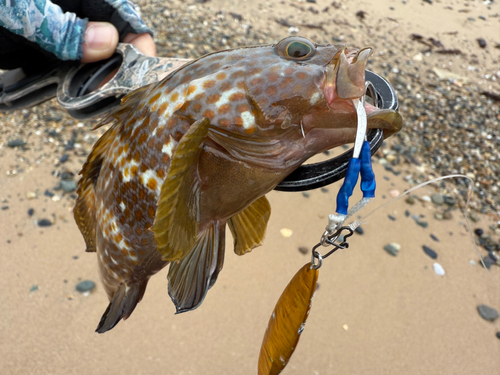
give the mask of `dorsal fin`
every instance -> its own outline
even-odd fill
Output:
[[[117,131],[117,126],[113,126],[98,140],[94,146],[92,151],[89,156],[80,173],[82,177],[78,183],[78,188],[77,192],[78,196],[74,210],[74,217],[79,229],[83,236],[87,247],[86,251],[91,252],[96,252],[95,242],[96,236],[95,232],[96,224],[95,190],[95,185],[100,172],[104,156],[115,138]]]

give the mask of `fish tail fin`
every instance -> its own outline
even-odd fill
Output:
[[[214,284],[223,266],[225,245],[225,223],[217,222],[213,222],[199,233],[194,246],[186,257],[177,262],[171,263],[168,276],[168,284],[169,294],[176,308],[176,314],[193,310],[200,306],[204,299],[208,291]]]
[[[124,283],[120,284],[112,299],[102,317],[97,327],[96,332],[101,333],[107,332],[116,326],[116,325],[121,319],[126,320],[132,313],[138,303],[142,300],[147,284],[148,280],[142,280],[144,281],[127,284]]]

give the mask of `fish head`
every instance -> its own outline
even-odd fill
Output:
[[[262,135],[272,133],[277,137],[280,130],[288,135],[294,134],[289,129],[296,129],[295,135],[302,138],[303,149],[309,156],[330,148],[354,141],[357,123],[356,110],[353,103],[354,99],[362,99],[366,92],[365,81],[365,68],[372,52],[372,48],[350,49],[342,45],[317,45],[303,37],[287,37],[276,44],[260,50],[256,50],[252,60],[246,64],[245,89],[250,102],[257,126]],[[397,111],[377,108],[368,102],[364,102],[368,120],[368,128],[383,128],[384,138],[394,134],[402,128],[402,119]]]

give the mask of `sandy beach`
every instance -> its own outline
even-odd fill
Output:
[[[145,20],[151,22],[159,45],[159,54],[194,58],[202,52],[246,44],[273,43],[293,33],[320,43],[339,42],[358,47],[370,45],[375,48],[371,70],[388,77],[395,87],[402,85],[400,113],[407,120],[400,136],[386,141],[373,160],[378,197],[359,213],[362,217],[418,183],[443,174],[441,164],[429,157],[444,143],[457,142],[457,128],[442,129],[427,154],[414,152],[419,164],[396,150],[420,146],[418,121],[405,113],[417,107],[410,93],[427,95],[442,88],[453,96],[472,97],[489,116],[481,126],[470,125],[470,138],[481,138],[483,160],[473,160],[458,172],[480,178],[474,187],[486,193],[472,196],[471,227],[485,232],[476,253],[472,239],[479,240],[478,235],[469,233],[462,213],[464,185],[434,183],[416,191],[411,202],[403,198],[371,214],[350,241],[350,247],[327,258],[320,270],[318,288],[307,324],[292,359],[282,374],[500,374],[500,320],[488,321],[480,316],[476,307],[483,304],[500,311],[500,267],[495,263],[486,271],[478,259],[498,254],[500,236],[498,160],[485,157],[499,152],[486,147],[499,142],[494,130],[500,123],[500,102],[482,93],[500,94],[500,6],[497,0],[490,2],[456,0],[355,2],[244,1],[237,4],[227,0],[158,3],[151,0],[140,2]],[[72,188],[86,156],[103,130],[91,131],[97,120],[75,121],[54,100],[33,108],[0,114],[0,302],[0,374],[256,374],[261,343],[271,312],[288,281],[311,257],[298,249],[315,246],[324,230],[328,214],[333,213],[340,182],[305,194],[274,191],[267,195],[273,209],[264,245],[241,257],[232,252],[232,237],[227,233],[225,267],[200,308],[178,316],[167,292],[167,268],[151,278],[144,298],[130,318],[101,336],[94,331],[109,301],[99,281],[96,256],[85,252],[85,244],[71,213],[76,197]],[[189,42],[171,34],[168,28],[205,29],[196,19],[222,23],[209,35],[195,35]],[[438,121],[439,99],[429,111],[428,119],[443,124],[449,119],[446,111]],[[79,293],[75,286],[86,279],[97,284],[91,292]],[[419,77],[407,77],[404,85],[394,77],[418,67]],[[395,257],[384,251],[384,245],[395,242],[402,247]],[[455,74],[441,81],[433,67]],[[475,154],[462,142],[454,148],[464,154]],[[444,277],[436,274],[433,264],[438,262],[445,271]],[[434,260],[423,251],[423,244],[438,254]],[[437,204],[435,193],[449,198],[449,203]],[[446,49],[460,49],[462,54],[436,53]],[[428,47],[430,37],[445,47]],[[480,48],[477,38],[484,38],[487,48]],[[357,188],[352,203],[361,198]],[[25,143],[12,147],[14,139]],[[182,17],[192,21],[183,26]],[[331,157],[321,154],[315,160]],[[473,115],[476,109],[464,108]],[[39,225],[44,218],[48,226]]]

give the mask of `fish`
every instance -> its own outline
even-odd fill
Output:
[[[318,45],[305,38],[296,36],[286,38],[274,44],[244,47],[211,53],[184,65],[159,82],[142,87],[123,98],[119,108],[97,126],[111,125],[96,143],[80,173],[74,217],[86,243],[86,252],[96,252],[101,281],[110,302],[96,329],[99,334],[108,331],[130,316],[143,297],[150,277],[168,265],[168,293],[178,313],[190,311],[200,306],[222,269],[224,263],[226,225],[232,234],[236,255],[244,255],[262,244],[271,210],[266,194],[314,154],[354,141],[357,121],[353,100],[363,98],[365,91],[365,67],[372,52],[371,48],[348,48],[344,45]],[[394,134],[402,128],[402,117],[397,111],[377,108],[365,101],[369,128],[383,129],[384,138]]]

